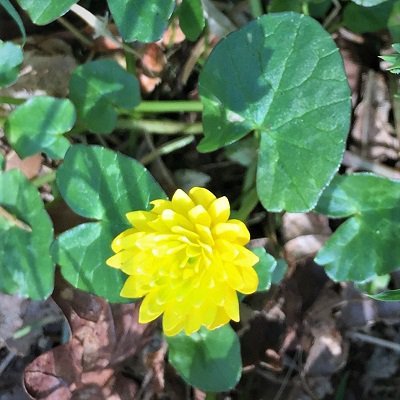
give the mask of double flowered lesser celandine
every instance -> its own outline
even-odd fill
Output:
[[[255,292],[258,285],[258,277],[253,267],[258,261],[258,257],[244,246],[250,241],[249,232],[244,223],[238,220],[230,219],[230,206],[227,197],[216,198],[208,189],[195,187],[187,194],[180,189],[176,191],[171,200],[156,200],[151,202],[153,207],[151,211],[133,211],[126,215],[133,227],[121,233],[112,241],[112,249],[116,254],[107,260],[107,265],[120,269],[129,276],[122,289],[121,296],[131,298],[144,297],[139,313],[139,322],[148,323],[163,314],[163,329],[166,335],[171,336],[184,330],[187,335],[198,331],[202,325],[211,330],[226,324],[231,320],[239,321],[239,306],[237,292],[248,294]]]

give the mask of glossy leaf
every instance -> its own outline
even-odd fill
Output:
[[[111,60],[99,60],[84,64],[76,68],[72,75],[70,83],[70,97],[77,108],[78,116],[89,130],[96,133],[111,133],[116,126],[117,118],[117,108],[132,109],[140,103],[140,91],[138,82],[136,77],[126,71],[115,62]]]
[[[385,301],[400,301],[400,289],[397,289],[393,290],[388,290],[380,293],[374,294],[365,294],[368,296],[376,300]]]
[[[20,157],[26,157],[41,152],[46,153],[50,158],[57,159],[62,159],[71,143],[62,135],[71,130],[76,120],[76,115],[74,105],[67,99],[60,99],[44,96],[42,97],[33,97],[14,110],[9,116],[5,125],[5,131],[7,138]]]
[[[388,1],[389,0],[351,0],[355,3],[361,6],[366,7],[370,7],[375,6]]]
[[[4,42],[0,41],[0,87],[4,87],[8,86],[12,84],[17,80],[19,71],[19,67],[23,60],[23,55],[22,48],[18,45],[16,45],[11,42]]]
[[[39,194],[34,186],[17,170],[11,170],[0,174],[0,291],[37,300],[46,299],[53,292],[54,264],[50,256],[50,246],[53,239],[53,227]]]
[[[348,29],[356,33],[363,34],[361,33],[374,32],[386,28],[390,17],[393,6],[396,2],[389,0],[372,7],[366,7],[353,3],[348,4],[344,10],[343,15],[343,25]]]
[[[256,291],[266,291],[270,289],[272,281],[274,271],[277,265],[277,261],[269,254],[268,254],[264,248],[259,247],[251,250],[259,257],[259,261],[254,267],[257,273],[259,279],[259,283]]]
[[[275,285],[279,285],[285,276],[286,273],[288,269],[288,265],[286,261],[283,259],[278,259],[277,262],[276,266],[272,274],[271,281],[271,283]]]
[[[179,24],[187,39],[194,41],[199,37],[205,26],[205,19],[203,13],[203,9],[201,0],[184,0],[181,5],[179,9]]]
[[[200,93],[204,108],[203,120],[205,137],[199,145],[199,151],[212,151],[235,142],[253,130],[260,135],[257,177],[257,189],[260,200],[266,209],[273,211],[305,211],[314,207],[323,189],[333,176],[341,161],[350,120],[350,94],[340,55],[329,34],[312,18],[292,13],[265,15],[220,42],[210,56],[200,76]]]
[[[5,160],[4,156],[0,151],[0,170],[3,170],[4,168]]]
[[[175,1],[173,0],[119,0],[108,0],[109,9],[119,30],[124,41],[129,42],[135,41],[148,42],[152,42],[158,40],[162,35],[167,26],[170,17],[174,9]]]
[[[18,4],[28,13],[32,21],[36,24],[41,25],[45,25],[55,20],[66,13],[70,9],[72,5],[78,2],[78,0],[56,0],[58,1],[50,0],[17,0]]]
[[[169,353],[168,358],[170,363],[179,373],[187,383],[208,392],[219,392],[226,391],[234,387],[240,378],[242,366],[239,340],[236,334],[228,324],[218,329],[210,331],[203,329],[189,337],[184,334],[166,338],[169,346]]]
[[[52,251],[55,260],[62,268],[62,274],[73,286],[85,291],[96,294],[105,298],[111,302],[125,302],[130,300],[121,298],[119,294],[126,279],[126,275],[119,270],[105,266],[104,261],[114,254],[111,249],[110,244],[116,235],[120,233],[121,225],[114,225],[106,223],[95,222],[80,225],[60,235],[57,239],[52,247]]]
[[[74,145],[66,154],[64,162],[57,172],[57,182],[61,195],[74,212],[84,217],[98,221],[81,225],[60,235],[53,247],[54,258],[61,267],[61,271],[66,280],[76,287],[104,297],[111,301],[128,301],[119,296],[122,285],[126,277],[121,271],[110,267],[105,264],[105,260],[112,255],[111,242],[116,235],[129,227],[125,214],[133,210],[144,210],[149,208],[149,201],[158,198],[165,198],[165,194],[146,169],[135,160],[128,157],[99,146],[92,146]]]
[[[315,261],[319,264],[324,266],[328,275],[335,281],[353,281],[362,282],[393,271],[400,266],[400,247],[398,243],[400,235],[400,182],[395,181],[369,174],[355,174],[348,176],[336,176],[328,188],[324,192],[317,206],[316,211],[334,218],[348,218],[334,233],[317,254]]]

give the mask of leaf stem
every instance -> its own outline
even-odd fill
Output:
[[[250,7],[252,15],[256,18],[262,15],[263,15],[263,11],[262,4],[260,0],[249,0],[250,2]]]
[[[172,140],[157,148],[156,148],[142,158],[140,162],[144,165],[148,164],[156,159],[157,157],[171,153],[186,146],[194,141],[194,136],[186,136],[173,140]]]
[[[31,182],[34,186],[38,188],[44,185],[45,184],[55,181],[56,177],[56,171],[51,171],[51,172],[41,175],[31,181]]]
[[[190,100],[188,101],[182,100],[176,101],[142,101],[139,106],[135,108],[134,112],[149,113],[171,113],[180,112],[202,112],[203,108],[201,101],[194,101]]]
[[[241,205],[239,209],[233,213],[234,217],[243,221],[246,221],[251,213],[258,204],[259,202],[259,198],[257,192],[256,187],[253,187],[251,190],[243,195],[243,200]]]
[[[302,12],[303,14],[308,16],[309,14],[309,5],[307,0],[304,0],[302,3]]]
[[[9,96],[0,96],[0,104],[6,104],[19,105],[23,104],[26,100],[27,99],[21,99]]]
[[[169,135],[178,134],[186,134],[193,135],[200,134],[204,131],[201,123],[188,123],[176,121],[166,120],[144,120],[124,119],[120,119],[117,124],[117,128],[121,129],[138,130],[144,131],[153,134]]]

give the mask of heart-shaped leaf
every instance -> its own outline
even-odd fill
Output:
[[[158,40],[162,35],[167,26],[170,17],[173,11],[175,4],[174,0],[120,0],[108,0],[108,4],[112,15],[124,41],[129,42],[136,41],[147,42],[152,42]]]
[[[283,13],[263,16],[230,35],[218,44],[210,56],[200,76],[200,93],[204,108],[203,124],[205,137],[199,145],[199,151],[211,151],[236,141],[254,130],[260,139],[257,176],[257,189],[260,200],[266,209],[273,211],[307,211],[315,205],[323,189],[333,176],[341,161],[350,120],[350,92],[339,51],[330,36],[314,19],[294,13]]]
[[[21,47],[10,42],[4,42],[0,41],[0,87],[8,86],[12,84],[16,81],[18,76],[19,68],[23,60],[23,53]]]
[[[57,172],[57,182],[61,195],[74,212],[84,217],[97,220],[97,222],[83,224],[59,235],[52,249],[55,260],[61,267],[61,271],[66,280],[78,288],[104,297],[110,301],[127,301],[118,295],[127,277],[120,271],[105,265],[105,260],[113,255],[111,248],[111,241],[119,233],[129,227],[125,215],[128,211],[148,209],[151,199],[165,198],[165,194],[146,169],[139,163],[133,159],[99,146],[92,146],[74,145],[66,154],[64,162]]]
[[[0,174],[0,290],[8,293],[39,300],[47,298],[53,290],[54,270],[54,263],[50,256],[50,247],[53,237],[53,228],[49,217],[45,210],[39,194],[34,186],[17,170],[12,170]]]
[[[84,64],[75,69],[70,80],[70,97],[76,106],[79,117],[89,130],[96,133],[110,133],[115,128],[117,120],[117,108],[131,109],[137,106],[141,102],[139,85],[136,77],[126,71],[115,62],[111,60],[99,60]]]
[[[260,248],[253,248],[252,251],[259,257],[259,261],[254,267],[257,273],[259,279],[259,283],[256,291],[266,291],[270,289],[273,277],[273,273],[277,265],[277,262],[274,257],[267,253],[264,248],[258,247]]]
[[[5,131],[7,138],[20,157],[26,157],[41,152],[46,153],[50,158],[57,159],[62,159],[71,143],[62,135],[72,129],[76,119],[75,109],[72,103],[67,99],[60,99],[44,96],[42,97],[33,97],[21,105],[10,114],[5,125]]]
[[[356,174],[348,176],[336,176],[330,185],[324,192],[315,210],[332,218],[349,218],[335,232],[318,253],[315,260],[319,264],[324,266],[328,275],[335,281],[366,281],[378,275],[386,274],[395,270],[400,266],[400,248],[399,244],[400,230],[400,183],[370,174]]]
[[[170,349],[168,359],[171,364],[179,373],[187,383],[208,392],[219,392],[226,391],[234,387],[240,379],[242,366],[240,351],[240,344],[237,335],[228,324],[222,327],[211,331],[204,329],[190,336],[183,334],[166,338]]]
[[[70,9],[72,5],[78,2],[78,0],[59,0],[55,1],[51,0],[17,0],[18,4],[28,13],[32,21],[36,24],[41,25],[45,25],[55,20],[66,13]]]

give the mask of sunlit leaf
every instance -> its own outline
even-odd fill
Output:
[[[18,4],[28,13],[33,22],[39,25],[45,25],[55,20],[66,13],[70,9],[72,5],[78,2],[78,0],[17,0]]]
[[[198,332],[190,336],[183,334],[167,338],[169,349],[168,359],[171,364],[179,373],[187,383],[208,392],[217,392],[226,391],[234,387],[240,378],[242,366],[239,340],[236,334],[228,324],[218,329],[210,331],[203,328]]]
[[[53,228],[49,217],[45,210],[44,205],[36,188],[17,170],[12,170],[8,172],[0,172],[0,291],[37,300],[45,299],[52,293],[54,282],[54,263],[50,256],[50,246],[53,239]]]
[[[5,131],[7,138],[20,157],[26,157],[41,152],[46,153],[50,158],[57,159],[62,159],[71,143],[62,135],[71,130],[76,120],[76,115],[74,105],[67,99],[60,99],[44,96],[42,97],[33,97],[15,109],[9,116],[5,125]]]
[[[170,17],[173,11],[175,4],[174,0],[120,0],[107,0],[111,13],[124,41],[129,42],[135,41],[150,42],[158,40],[162,35],[167,26]]]
[[[330,35],[312,18],[293,13],[282,13],[263,16],[230,35],[216,46],[201,73],[199,87],[204,109],[203,121],[205,137],[199,145],[199,151],[212,151],[237,141],[252,131],[256,132],[260,140],[258,160],[257,189],[259,197],[265,208],[271,211],[306,211],[314,207],[323,189],[333,176],[341,161],[350,120],[350,93],[340,54]]]
[[[19,71],[19,67],[23,60],[23,55],[22,48],[18,45],[16,45],[11,42],[2,42],[0,39],[0,87],[8,86],[14,83],[17,79]]]
[[[273,273],[277,265],[277,261],[269,254],[268,254],[264,248],[258,247],[260,248],[253,248],[252,251],[259,257],[259,261],[254,267],[257,273],[259,280],[257,291],[266,291],[270,289],[273,277]]]
[[[75,69],[70,80],[70,97],[76,106],[79,118],[87,127],[91,131],[97,133],[110,133],[115,128],[117,120],[117,108],[132,109],[140,103],[140,91],[138,82],[136,77],[126,71],[115,62],[111,60],[99,60],[84,64]]]
[[[348,218],[333,234],[318,253],[315,260],[319,264],[324,266],[328,275],[335,281],[366,281],[378,275],[384,275],[397,269],[400,265],[400,248],[399,244],[400,230],[400,182],[369,174],[356,174],[347,176],[336,176],[328,188],[324,192],[315,210],[332,218]]]
[[[144,210],[149,208],[149,202],[153,199],[165,197],[165,194],[146,169],[136,160],[99,146],[92,146],[74,145],[66,154],[64,162],[57,172],[57,182],[61,195],[74,212],[82,216],[97,221],[78,226],[60,235],[57,239],[52,249],[55,259],[60,266],[63,276],[73,285],[78,288],[104,297],[110,301],[127,301],[118,295],[127,276],[120,271],[106,265],[105,260],[114,254],[111,249],[111,241],[116,235],[129,227],[125,214],[133,210]]]

